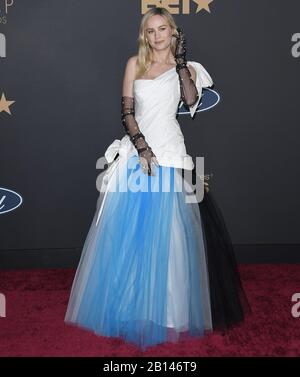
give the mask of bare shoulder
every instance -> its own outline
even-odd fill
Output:
[[[128,58],[128,63],[134,65],[137,63],[138,55],[135,55]]]
[[[136,74],[137,60],[137,55],[128,58],[126,65],[123,81],[123,87],[122,92],[123,90],[123,95],[132,96],[133,96],[133,83],[135,79]]]
[[[138,56],[136,55],[128,58],[125,71],[125,75],[129,75],[132,78],[136,77],[135,76],[137,64],[137,60]]]

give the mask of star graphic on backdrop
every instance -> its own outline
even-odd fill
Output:
[[[214,0],[193,0],[197,5],[196,13],[197,13],[201,10],[204,9],[208,12],[210,13],[209,4]]]
[[[14,103],[16,102],[14,101],[10,101],[6,100],[6,98],[3,92],[2,91],[2,95],[0,101],[0,114],[3,110],[4,111],[11,115],[11,113],[9,107]]]

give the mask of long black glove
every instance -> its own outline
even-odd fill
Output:
[[[129,136],[131,140],[138,152],[143,172],[149,175],[154,175],[154,164],[158,166],[158,162],[155,155],[145,139],[145,136],[142,134],[134,116],[135,114],[134,102],[134,98],[129,96],[122,96],[121,101],[121,120],[126,132]]]
[[[198,91],[194,82],[191,77],[191,73],[187,67],[186,52],[186,41],[183,32],[179,27],[177,29],[178,34],[174,34],[177,40],[175,52],[176,70],[178,74],[179,78],[180,86],[181,98],[185,105],[190,106],[194,105],[197,101],[199,97]]]

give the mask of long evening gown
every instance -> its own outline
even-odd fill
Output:
[[[177,72],[174,66],[154,79],[138,79],[134,81],[135,119],[157,158],[159,164],[153,177],[142,173],[138,155],[128,135],[114,141],[106,150],[105,157],[109,165],[100,176],[98,184],[101,188],[93,220],[86,238],[72,287],[65,322],[90,330],[101,336],[120,337],[139,346],[144,350],[149,346],[168,341],[175,342],[191,337],[200,336],[217,329],[223,329],[243,321],[245,314],[250,308],[240,280],[232,245],[221,213],[210,191],[204,190],[203,201],[192,200],[195,196],[189,184],[184,185],[184,172],[191,171],[195,183],[196,171],[192,158],[187,154],[183,135],[176,117],[180,100],[180,90]],[[198,101],[188,109],[192,117],[201,101],[202,88],[213,85],[210,75],[199,62],[187,61],[196,71],[196,85],[199,95]]]

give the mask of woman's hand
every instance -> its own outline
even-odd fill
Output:
[[[140,162],[142,169],[145,174],[148,173],[148,175],[155,175],[153,172],[154,165],[159,165],[155,155],[153,152],[151,147],[147,143],[143,134],[140,133],[135,136],[134,144],[137,150],[138,154],[140,158]]]
[[[143,151],[138,151],[139,153],[142,170],[145,174],[148,173],[148,175],[155,175],[154,170],[155,165],[157,166],[159,165],[155,155],[152,150],[151,148],[150,148]]]
[[[178,26],[177,30],[177,34],[173,34],[173,35],[177,40],[176,42],[175,57],[177,64],[183,63],[186,62],[186,41],[185,36],[182,30]]]

